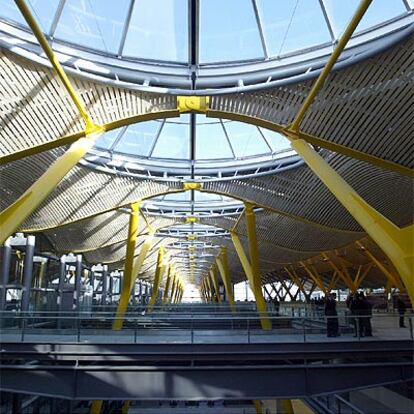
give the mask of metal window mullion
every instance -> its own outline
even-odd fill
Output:
[[[148,158],[151,158],[155,147],[157,143],[163,128],[166,122],[165,118],[161,123],[160,127],[155,137],[154,141],[148,154]]]
[[[229,145],[234,159],[236,159],[235,153],[232,145],[229,138],[228,134],[224,125],[223,121],[220,118],[220,123],[222,127],[227,140]]]
[[[412,0],[402,0],[407,10],[408,11],[412,11],[414,8],[414,1]]]
[[[128,126],[126,126],[122,128],[122,129],[118,134],[116,138],[113,143],[109,149],[110,152],[113,152],[115,147],[116,147],[128,128]]]
[[[52,24],[49,31],[48,36],[51,38],[53,38],[59,21],[65,4],[66,0],[60,0],[59,4],[53,19]]]
[[[124,47],[126,38],[128,32],[131,19],[133,11],[135,4],[135,0],[131,0],[130,6],[129,7],[128,12],[124,25],[119,47],[118,50],[118,57],[121,57],[123,52]]]
[[[269,55],[264,33],[263,27],[257,5],[257,0],[252,0],[252,4],[254,11],[255,16],[259,32],[265,59],[269,59]]]
[[[256,126],[257,130],[258,130],[259,134],[265,142],[269,148],[271,153],[273,154],[273,150],[272,147],[269,142],[265,135],[263,134],[260,128]]]
[[[329,31],[331,37],[332,43],[335,43],[337,41],[337,37],[335,35],[329,14],[325,5],[325,0],[319,0],[319,3]]]

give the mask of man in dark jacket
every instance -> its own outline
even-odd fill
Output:
[[[364,294],[361,291],[360,296],[362,302],[361,307],[362,305],[361,314],[362,334],[366,336],[372,336],[371,318],[372,316],[372,306]]]
[[[350,302],[350,307],[351,313],[354,317],[354,327],[355,331],[354,335],[355,337],[360,336],[364,336],[363,328],[362,313],[363,315],[364,304],[361,297],[359,293],[355,293],[354,297]]]
[[[335,295],[331,293],[326,299],[325,304],[325,315],[327,318],[327,337],[334,337],[339,336],[338,328],[339,328],[338,320],[337,316],[336,305]]]
[[[406,306],[403,300],[398,296],[397,297],[397,307],[399,315],[399,327],[406,327],[404,323],[404,315],[406,311]]]

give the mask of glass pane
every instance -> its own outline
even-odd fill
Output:
[[[152,155],[154,157],[176,159],[189,159],[190,155],[189,134],[189,127],[187,124],[179,123],[166,122],[163,127],[160,135],[155,145]],[[187,123],[190,116],[186,115],[180,118],[187,118]]]
[[[33,13],[43,32],[47,33],[49,32],[59,4],[60,0],[28,0],[28,3],[31,8]]]
[[[369,7],[357,28],[357,31],[360,31],[390,19],[407,11],[402,0],[374,0]],[[339,37],[345,29],[359,5],[359,0],[348,0],[344,1],[330,0],[324,0],[328,14],[331,19],[335,36]]]
[[[1,0],[0,17],[5,18],[21,24],[22,25],[27,26],[27,25],[21,13],[13,0]]]
[[[330,34],[318,0],[285,0],[281,1],[267,0],[257,0],[258,9],[262,24],[265,38],[270,56],[276,56],[331,41]]]
[[[135,4],[130,23],[123,52],[125,56],[169,61],[188,62],[188,4],[187,0],[137,0]]]
[[[263,58],[264,56],[262,45],[253,7],[251,0],[201,0],[200,9],[200,62],[205,63],[229,61]]]
[[[119,46],[130,2],[130,0],[104,1],[100,0],[66,0],[64,8],[56,29],[55,37],[72,43],[111,53],[117,53]]]
[[[114,148],[114,151],[120,152],[133,155],[144,156],[148,156],[153,145],[156,136],[162,123],[155,121],[150,121],[129,126],[117,144]]]
[[[176,193],[170,194],[168,194],[164,196],[163,201],[173,202],[174,201],[190,201],[191,199],[191,193],[190,191],[187,191],[183,192]]]
[[[279,133],[262,128],[260,128],[261,131],[268,141],[272,148],[273,153],[274,152],[279,152],[291,149],[291,146],[289,140],[285,137]]]
[[[239,122],[226,123],[225,127],[235,154],[237,158],[270,153],[270,149],[261,135],[256,126],[241,123]]]
[[[196,158],[201,160],[210,159],[233,158],[233,154],[221,124],[217,121],[214,123],[204,123],[206,118],[205,116],[197,115],[196,140]]]
[[[215,201],[213,202],[218,202],[222,201],[222,197],[220,195],[216,194],[201,192],[195,191],[194,194],[194,200],[197,202],[210,202]]]
[[[96,147],[103,149],[110,149],[114,143],[116,139],[121,132],[123,128],[119,128],[114,130],[106,132],[100,136],[97,140],[95,144]]]

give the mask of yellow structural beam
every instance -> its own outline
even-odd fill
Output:
[[[355,219],[373,240],[384,252],[392,262],[399,273],[402,280],[412,301],[414,302],[414,225],[409,226],[401,229],[368,204],[309,144],[300,139],[291,139],[292,147],[305,161],[312,170],[320,179],[337,199]]]
[[[90,414],[100,414],[102,409],[103,403],[103,401],[101,400],[96,400],[92,402],[90,410]]]
[[[122,406],[121,413],[124,414],[128,414],[130,403],[130,401],[124,401],[123,405]]]
[[[92,147],[99,133],[92,133],[72,144],[68,150],[49,167],[47,171],[20,196],[19,199],[6,209],[0,213],[0,244],[3,244],[6,239],[16,231],[23,222],[43,201],[56,187],[66,175],[77,163]]]
[[[205,279],[206,281],[207,289],[209,296],[209,298],[211,302],[215,302],[215,296],[213,290],[211,279],[211,278],[210,274],[208,274]]]
[[[228,263],[227,249],[225,247],[221,247],[220,251],[220,255],[216,259],[216,263],[220,273],[225,289],[226,297],[233,312],[236,311],[234,298],[232,285],[230,275]]]
[[[327,293],[326,287],[325,287],[323,282],[317,273],[318,272],[314,273],[313,269],[311,270],[310,266],[308,266],[305,262],[301,261],[300,263],[310,277],[322,292],[325,294]]]
[[[163,305],[167,304],[168,298],[168,294],[172,277],[173,269],[172,264],[171,263],[168,267],[167,278],[163,295],[162,302]]]
[[[295,412],[294,412],[291,400],[284,399],[280,401],[281,409],[281,414],[295,414]]]
[[[291,130],[296,131],[300,130],[300,125],[307,111],[313,102],[316,96],[324,84],[338,58],[346,46],[353,33],[361,20],[372,1],[373,0],[361,0],[361,1],[357,9],[347,27],[338,42],[332,54],[325,65],[325,66],[321,73],[313,85],[307,97],[303,103],[290,127]]]
[[[168,299],[168,303],[172,303],[173,301],[174,296],[177,288],[178,282],[178,274],[176,273],[175,272],[173,278],[172,282],[171,291]]]
[[[359,241],[357,241],[356,244],[361,250],[375,265],[386,277],[391,283],[392,285],[396,287],[400,290],[405,291],[405,288],[402,283],[399,277],[391,272],[370,250]]]
[[[196,112],[200,113],[204,113],[208,110],[210,97],[206,96],[177,96],[177,106],[180,113]]]
[[[268,317],[267,310],[266,302],[265,302],[261,288],[260,275],[259,270],[257,264],[254,270],[247,257],[242,246],[241,242],[236,233],[231,232],[231,236],[235,249],[240,261],[256,300],[256,306],[261,318],[261,325],[264,330],[269,330],[272,326],[271,322]]]
[[[73,87],[70,81],[59,62],[55,54],[49,44],[40,27],[37,23],[28,6],[27,5],[25,0],[15,0],[15,2],[39,43],[53,67],[57,73],[64,86],[85,122],[85,130],[87,134],[90,132],[95,132],[96,128],[86,109],[84,104]]]
[[[267,306],[263,296],[261,284],[260,267],[258,245],[256,230],[256,226],[255,215],[253,205],[245,203],[245,212],[249,249],[250,262],[253,276],[253,283],[252,288],[255,296],[257,309],[263,317],[261,321],[263,329],[271,329],[272,325],[270,319],[268,319]]]
[[[372,269],[373,265],[373,263],[369,263],[365,266],[367,267],[362,271],[362,266],[359,268],[356,276],[354,280],[355,290],[356,291],[360,286],[362,282],[368,274],[371,269]]]
[[[343,271],[342,269],[338,267],[334,261],[329,257],[327,253],[322,253],[322,255],[325,259],[330,264],[333,269],[342,279],[346,285],[352,292],[356,292],[356,288],[354,283],[352,279],[348,273]]]
[[[126,258],[124,266],[124,271],[122,291],[126,290],[127,292],[123,294],[127,295],[131,289],[132,274],[134,262],[134,258],[136,243],[138,232],[139,217],[139,213],[140,203],[132,203],[131,206],[131,211],[129,219],[128,233],[126,253]]]
[[[159,289],[161,280],[162,280],[164,266],[163,265],[165,253],[165,249],[164,247],[160,247],[158,251],[157,262],[154,278],[152,293],[149,303],[148,308],[148,312],[151,312],[156,303],[158,296]]]
[[[151,232],[147,235],[143,244],[142,245],[139,256],[135,261],[133,268],[132,268],[130,285],[128,290],[122,290],[120,300],[117,309],[115,319],[113,323],[113,330],[118,330],[122,329],[125,313],[127,309],[131,293],[132,290],[135,284],[136,279],[139,274],[148,252],[151,248],[153,243],[154,233],[154,229],[151,229]]]
[[[221,303],[221,299],[220,295],[219,286],[217,275],[214,269],[215,268],[212,268],[209,273],[210,273],[211,280],[214,287],[214,289],[216,293],[217,302],[220,303]]]

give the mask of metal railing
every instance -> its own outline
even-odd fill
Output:
[[[112,331],[112,325],[116,318],[111,312],[67,312],[59,314],[55,312],[0,312],[1,341],[14,341],[82,342],[86,341],[90,342],[163,343],[167,342],[188,343],[245,343],[341,341],[357,341],[370,340],[371,330],[373,339],[386,340],[413,340],[413,314],[406,314],[404,318],[405,328],[399,328],[400,316],[393,314],[375,314],[371,316],[354,316],[345,314],[331,317],[296,316],[271,314],[265,315],[249,312],[234,314],[222,310],[218,312],[166,312],[165,310],[148,313],[127,313],[124,319],[123,330]],[[264,317],[272,321],[272,330],[261,330],[261,321]],[[326,338],[328,334],[335,338]]]

